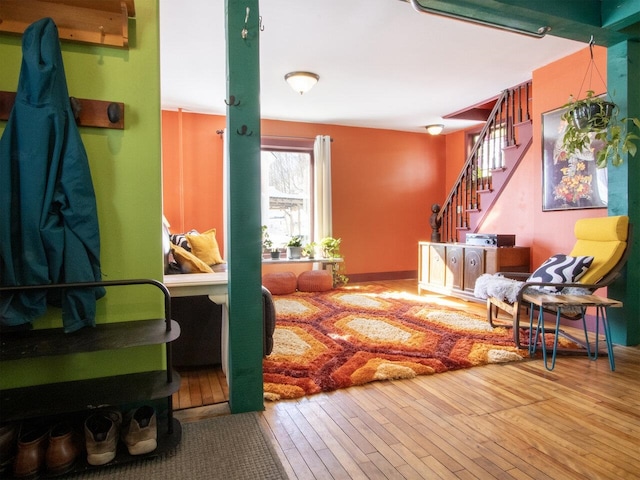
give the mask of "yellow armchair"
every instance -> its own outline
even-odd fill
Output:
[[[574,230],[576,241],[570,253],[572,257],[590,256],[594,258],[587,271],[575,283],[560,283],[528,281],[530,274],[502,272],[505,277],[525,281],[520,286],[514,302],[510,302],[503,299],[490,296],[487,299],[487,318],[492,327],[497,319],[500,310],[506,312],[511,318],[515,343],[520,349],[519,329],[522,300],[525,291],[532,288],[548,287],[560,289],[570,287],[579,287],[592,293],[599,289],[610,285],[619,275],[628,258],[631,241],[631,227],[628,216],[613,216],[609,217],[587,218],[578,220],[575,225]],[[563,312],[563,317],[573,320],[581,319],[579,315],[574,316],[569,312]]]

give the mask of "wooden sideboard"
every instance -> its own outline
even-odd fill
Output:
[[[481,301],[473,296],[476,279],[484,273],[495,273],[503,271],[520,272],[530,272],[530,247],[504,247],[482,246],[452,243],[419,242],[418,287],[420,294],[424,290],[450,295],[465,299]]]

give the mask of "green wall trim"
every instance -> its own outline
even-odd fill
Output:
[[[240,101],[240,105],[227,107],[227,132],[226,136],[228,197],[227,204],[227,252],[229,279],[229,369],[227,373],[229,387],[229,402],[232,413],[264,410],[262,361],[263,353],[263,330],[261,284],[260,158],[259,49],[259,15],[258,0],[226,0],[227,98],[233,96]],[[246,27],[246,39],[242,34]]]
[[[611,308],[608,315],[614,343],[625,345],[635,345],[640,343],[640,299],[638,295],[640,291],[640,189],[636,187],[640,184],[640,153],[635,158],[628,156],[620,167],[608,167],[609,194],[608,215],[629,215],[634,231],[630,257],[623,276],[608,289],[608,296],[623,301],[624,305],[623,309]],[[620,117],[640,117],[640,95],[636,80],[640,77],[640,44],[633,42],[622,42],[609,48],[607,54],[607,89],[613,100],[620,107]]]

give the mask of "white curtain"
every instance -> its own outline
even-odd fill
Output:
[[[332,210],[331,187],[331,137],[320,135],[316,137],[314,144],[314,185],[315,195],[314,218],[314,241],[318,242],[323,238],[332,236]]]

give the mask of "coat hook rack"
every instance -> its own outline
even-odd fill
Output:
[[[226,99],[224,100],[226,105],[231,106],[239,106],[241,102],[238,99],[236,102],[236,99],[234,95],[230,95],[228,102]]]
[[[72,112],[78,126],[117,129],[124,130],[124,103],[98,100],[82,99],[74,97],[69,97]],[[15,101],[16,93],[14,92],[0,91],[0,120],[8,120]]]

